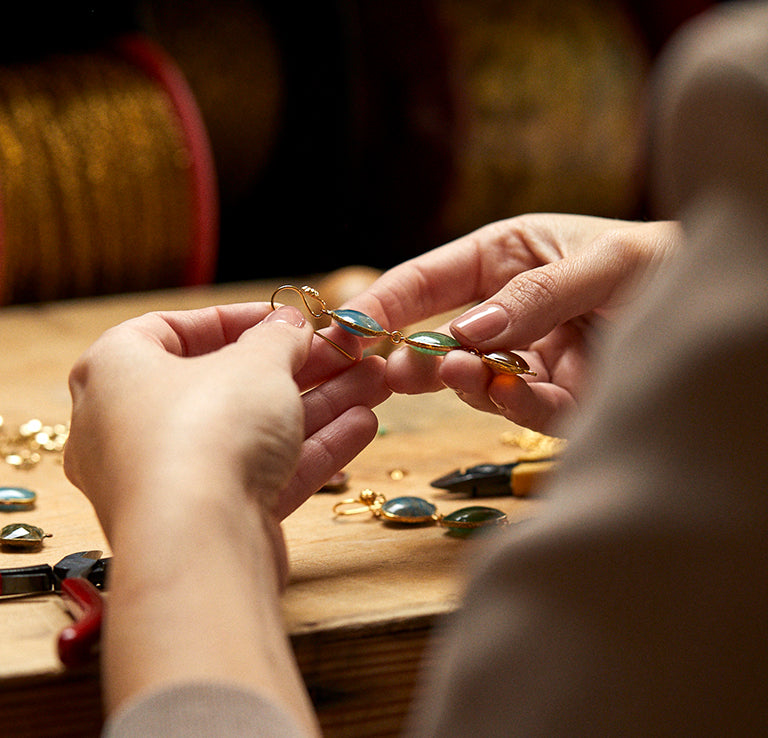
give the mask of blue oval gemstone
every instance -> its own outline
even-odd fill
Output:
[[[383,518],[391,522],[413,524],[431,522],[435,521],[436,506],[422,498],[410,496],[404,496],[389,500],[381,506],[380,513]]]
[[[12,511],[28,509],[34,505],[36,498],[36,493],[29,489],[18,487],[0,487],[0,511]]]
[[[343,309],[329,312],[331,316],[342,328],[355,335],[367,337],[373,336],[384,335],[386,332],[375,320],[359,311],[350,309]]]

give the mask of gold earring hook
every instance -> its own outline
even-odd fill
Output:
[[[270,303],[273,310],[276,309],[275,299],[280,292],[288,290],[294,292],[300,296],[305,307],[310,314],[315,318],[319,318],[325,315],[331,315],[324,300],[320,298],[319,294],[315,289],[308,286],[303,286],[300,288],[290,284],[284,284],[276,289],[272,294]],[[319,310],[314,310],[310,303],[310,299],[316,301],[320,307]]]
[[[367,512],[372,514],[377,518],[382,505],[386,500],[383,494],[377,493],[370,489],[364,489],[357,498],[350,498],[339,501],[333,506],[332,510],[334,517],[340,517],[354,515]]]
[[[333,318],[332,312],[328,309],[325,301],[320,297],[318,292],[314,288],[307,286],[298,287],[288,284],[284,284],[276,289],[272,294],[270,302],[272,309],[276,309],[275,299],[280,292],[288,290],[297,293],[301,298],[306,309],[313,318],[320,318],[326,315]],[[351,361],[355,361],[356,357],[348,352],[334,341],[316,330],[314,333],[333,347]],[[310,302],[311,299],[319,305],[319,309],[315,310]]]

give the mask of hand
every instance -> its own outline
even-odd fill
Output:
[[[480,300],[485,301],[438,330],[452,333],[462,344],[483,350],[512,350],[524,357],[537,376],[494,375],[476,356],[456,350],[439,360],[404,347],[392,353],[387,362],[387,382],[394,391],[406,393],[433,391],[448,386],[474,408],[502,415],[515,422],[538,431],[551,431],[565,413],[575,408],[589,368],[590,337],[597,322],[612,317],[630,301],[634,288],[657,269],[682,237],[677,224],[670,222],[638,223],[583,216],[541,214],[523,216],[495,223],[389,270],[365,292],[347,305],[370,315],[390,330],[402,329],[412,323]]]
[[[240,685],[266,696],[288,711],[309,735],[318,733],[315,717],[282,626],[278,586],[286,577],[287,562],[279,521],[374,438],[377,422],[370,408],[390,394],[383,381],[383,360],[376,356],[353,365],[321,340],[312,343],[312,329],[296,308],[247,303],[187,312],[150,314],[125,323],[105,333],[80,359],[69,376],[73,402],[71,430],[65,453],[65,472],[90,498],[108,536],[114,557],[110,572],[110,597],[102,637],[102,676],[108,713],[138,695],[173,684],[207,680]]]
[[[373,357],[355,365],[319,340],[308,363],[313,331],[296,309],[285,307],[273,312],[267,304],[241,304],[188,312],[151,314],[129,321],[105,333],[80,359],[69,377],[73,401],[72,425],[65,455],[65,472],[88,495],[109,535],[124,506],[137,506],[139,490],[148,490],[156,510],[163,500],[162,490],[170,473],[210,477],[212,472],[235,471],[250,502],[259,502],[279,521],[296,508],[373,438],[377,423],[370,409],[390,394],[383,382],[381,360]],[[300,397],[300,391],[315,385],[319,386]]]

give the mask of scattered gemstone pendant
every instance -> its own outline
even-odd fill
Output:
[[[52,536],[52,534],[47,534],[40,528],[36,526],[23,523],[15,523],[4,526],[0,531],[0,543],[4,547],[9,547],[28,551],[40,548],[44,539]]]
[[[513,352],[499,351],[483,353],[477,349],[465,346],[451,336],[433,331],[420,331],[407,336],[401,331],[388,331],[372,318],[359,311],[350,309],[331,310],[315,289],[309,286],[297,287],[293,285],[282,285],[272,294],[271,303],[272,309],[276,308],[275,299],[281,291],[290,290],[300,295],[306,308],[313,317],[318,318],[328,316],[342,328],[355,335],[368,338],[388,337],[394,344],[404,344],[421,353],[440,356],[454,350],[462,350],[477,356],[495,372],[510,374],[524,374],[535,375],[523,358]],[[351,360],[355,360],[353,356],[325,335],[316,333]]]
[[[21,487],[15,487],[5,486],[0,488],[0,511],[8,512],[31,509],[35,504],[37,496],[34,491]]]
[[[347,516],[367,512],[387,523],[401,526],[439,525],[445,528],[448,534],[457,537],[467,537],[479,529],[508,525],[509,521],[505,513],[495,508],[480,506],[468,506],[446,515],[440,514],[434,504],[422,498],[413,496],[404,496],[387,500],[385,496],[366,488],[360,494],[358,498],[346,499],[335,504],[333,510],[334,516]]]

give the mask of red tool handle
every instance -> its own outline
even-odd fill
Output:
[[[67,666],[77,666],[86,663],[93,656],[93,651],[99,640],[102,620],[103,602],[101,594],[92,583],[83,578],[76,577],[62,580],[61,594],[70,612],[75,618],[75,622],[61,631],[58,641],[58,652],[61,662]]]

